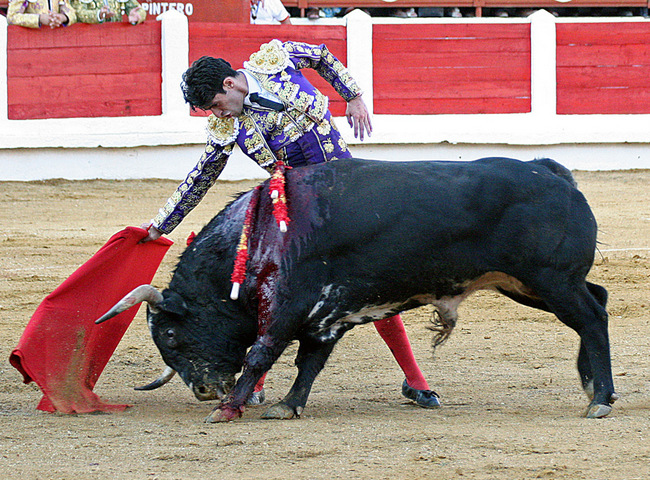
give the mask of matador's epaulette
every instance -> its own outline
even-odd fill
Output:
[[[212,113],[208,118],[208,123],[206,129],[209,138],[214,141],[217,145],[224,146],[234,143],[239,133],[240,124],[238,118],[230,117],[219,118]]]
[[[290,55],[279,40],[275,39],[270,42],[262,45],[259,51],[251,55],[248,61],[244,62],[244,68],[252,72],[263,74],[275,74],[280,72],[291,65]]]

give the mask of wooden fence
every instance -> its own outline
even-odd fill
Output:
[[[76,24],[67,28],[33,30],[15,26],[8,27],[7,56],[7,89],[9,119],[139,116],[161,114],[161,33],[160,22],[147,22],[135,28],[128,24],[115,23],[99,25]]]
[[[637,114],[650,112],[650,25],[643,23],[635,23],[557,24],[557,114],[609,114],[624,113]]]
[[[531,107],[531,57],[530,24],[440,24],[420,25],[416,28],[395,24],[384,24],[373,27],[374,112],[378,114],[429,114],[434,111],[439,114],[452,113],[520,113],[529,112]]]
[[[368,50],[372,75],[368,77],[371,89],[367,101],[377,114],[410,115],[527,113],[531,111],[531,23],[523,21],[502,23],[442,23],[420,24],[415,28],[408,23],[378,23],[372,28],[372,46]],[[137,28],[124,24],[74,25],[66,29],[34,31],[11,25],[7,30],[7,106],[9,120],[49,118],[153,116],[162,114],[162,92],[161,30],[159,22],[148,21]],[[626,22],[556,23],[556,39],[556,79],[556,114],[561,115],[590,114],[650,114],[650,22]],[[229,24],[195,23],[189,27],[189,62],[205,54],[227,58],[236,69],[263,43],[273,38],[326,44],[335,55],[346,64],[351,47],[346,26],[264,26]],[[305,71],[306,75],[332,99],[332,111],[336,117],[345,114],[345,104],[328,84],[312,71]],[[180,77],[167,80],[177,95]]]

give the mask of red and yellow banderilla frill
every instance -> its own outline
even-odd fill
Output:
[[[248,243],[252,232],[255,211],[258,205],[260,192],[263,187],[257,186],[254,191],[247,208],[241,234],[237,248],[233,271],[231,277],[232,288],[230,298],[234,300],[238,299],[240,286],[242,285],[245,279],[247,262],[249,255]],[[287,231],[287,226],[290,221],[288,210],[285,186],[286,182],[285,177],[285,170],[291,167],[286,167],[282,161],[278,160],[273,174],[270,181],[270,194],[273,206],[273,214],[280,229],[283,233]]]
[[[285,171],[288,167],[280,160],[278,160],[273,174],[270,181],[270,193],[273,205],[273,214],[279,226],[281,232],[286,232],[288,223],[290,222],[288,211],[287,200],[285,188]]]

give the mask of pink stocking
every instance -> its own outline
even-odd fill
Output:
[[[396,360],[406,377],[408,385],[417,390],[429,390],[429,386],[418,365],[415,358],[402,321],[400,315],[396,315],[385,319],[376,321],[375,320],[374,324],[378,332],[391,351]]]
[[[255,387],[254,388],[254,392],[258,392],[262,390],[263,389],[266,375],[266,372],[258,381]]]

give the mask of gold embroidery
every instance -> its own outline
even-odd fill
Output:
[[[285,105],[289,105],[304,113],[307,113],[312,120],[319,122],[324,118],[328,110],[329,103],[329,99],[315,88],[313,95],[307,92],[301,91],[298,84],[291,82],[279,83],[276,78],[271,78],[265,75],[253,74],[260,83],[263,88],[279,97]]]
[[[328,153],[332,153],[334,150],[335,149],[333,143],[331,142],[332,141],[328,139],[323,142],[323,146],[324,150]]]
[[[314,117],[322,120],[327,112],[328,111],[329,101],[328,97],[317,91],[316,97],[312,109]]]
[[[244,62],[244,68],[255,73],[268,74],[274,74],[283,70],[292,63],[289,54],[280,41],[275,39],[270,42],[261,46],[259,51],[252,54],[247,62]]]
[[[242,115],[240,118],[242,122],[242,126],[246,131],[246,136],[243,147],[246,153],[250,155],[261,167],[266,168],[272,166],[276,161],[276,157],[271,150],[259,129],[264,126],[259,124],[256,125],[255,120],[252,116],[246,115]]]
[[[243,126],[246,130],[247,135],[244,141],[244,146],[248,152],[255,153],[263,149],[266,143],[262,136],[255,127],[255,120],[246,114],[241,116]]]
[[[260,166],[260,167],[264,168],[268,170],[272,170],[272,166],[276,163],[276,158],[274,154],[266,147],[264,150],[255,155],[255,160]]]
[[[279,88],[277,87],[278,95],[287,99],[289,103],[293,102],[300,92],[300,87],[296,83],[290,82],[286,82],[284,83],[279,83],[277,84]],[[273,81],[269,80],[269,84],[273,85]]]
[[[318,133],[322,135],[329,135],[332,130],[332,125],[328,122],[322,122],[318,125],[317,129]]]
[[[236,139],[239,132],[239,119],[231,117],[227,118],[221,118],[217,117],[212,113],[208,118],[208,123],[206,130],[209,138],[211,138],[217,145],[224,146],[233,143]]]
[[[283,114],[279,112],[271,111],[273,112],[263,111],[264,112],[254,110],[250,114],[256,124],[261,128],[263,132],[268,133],[272,132],[276,127],[282,123],[282,118]]]

